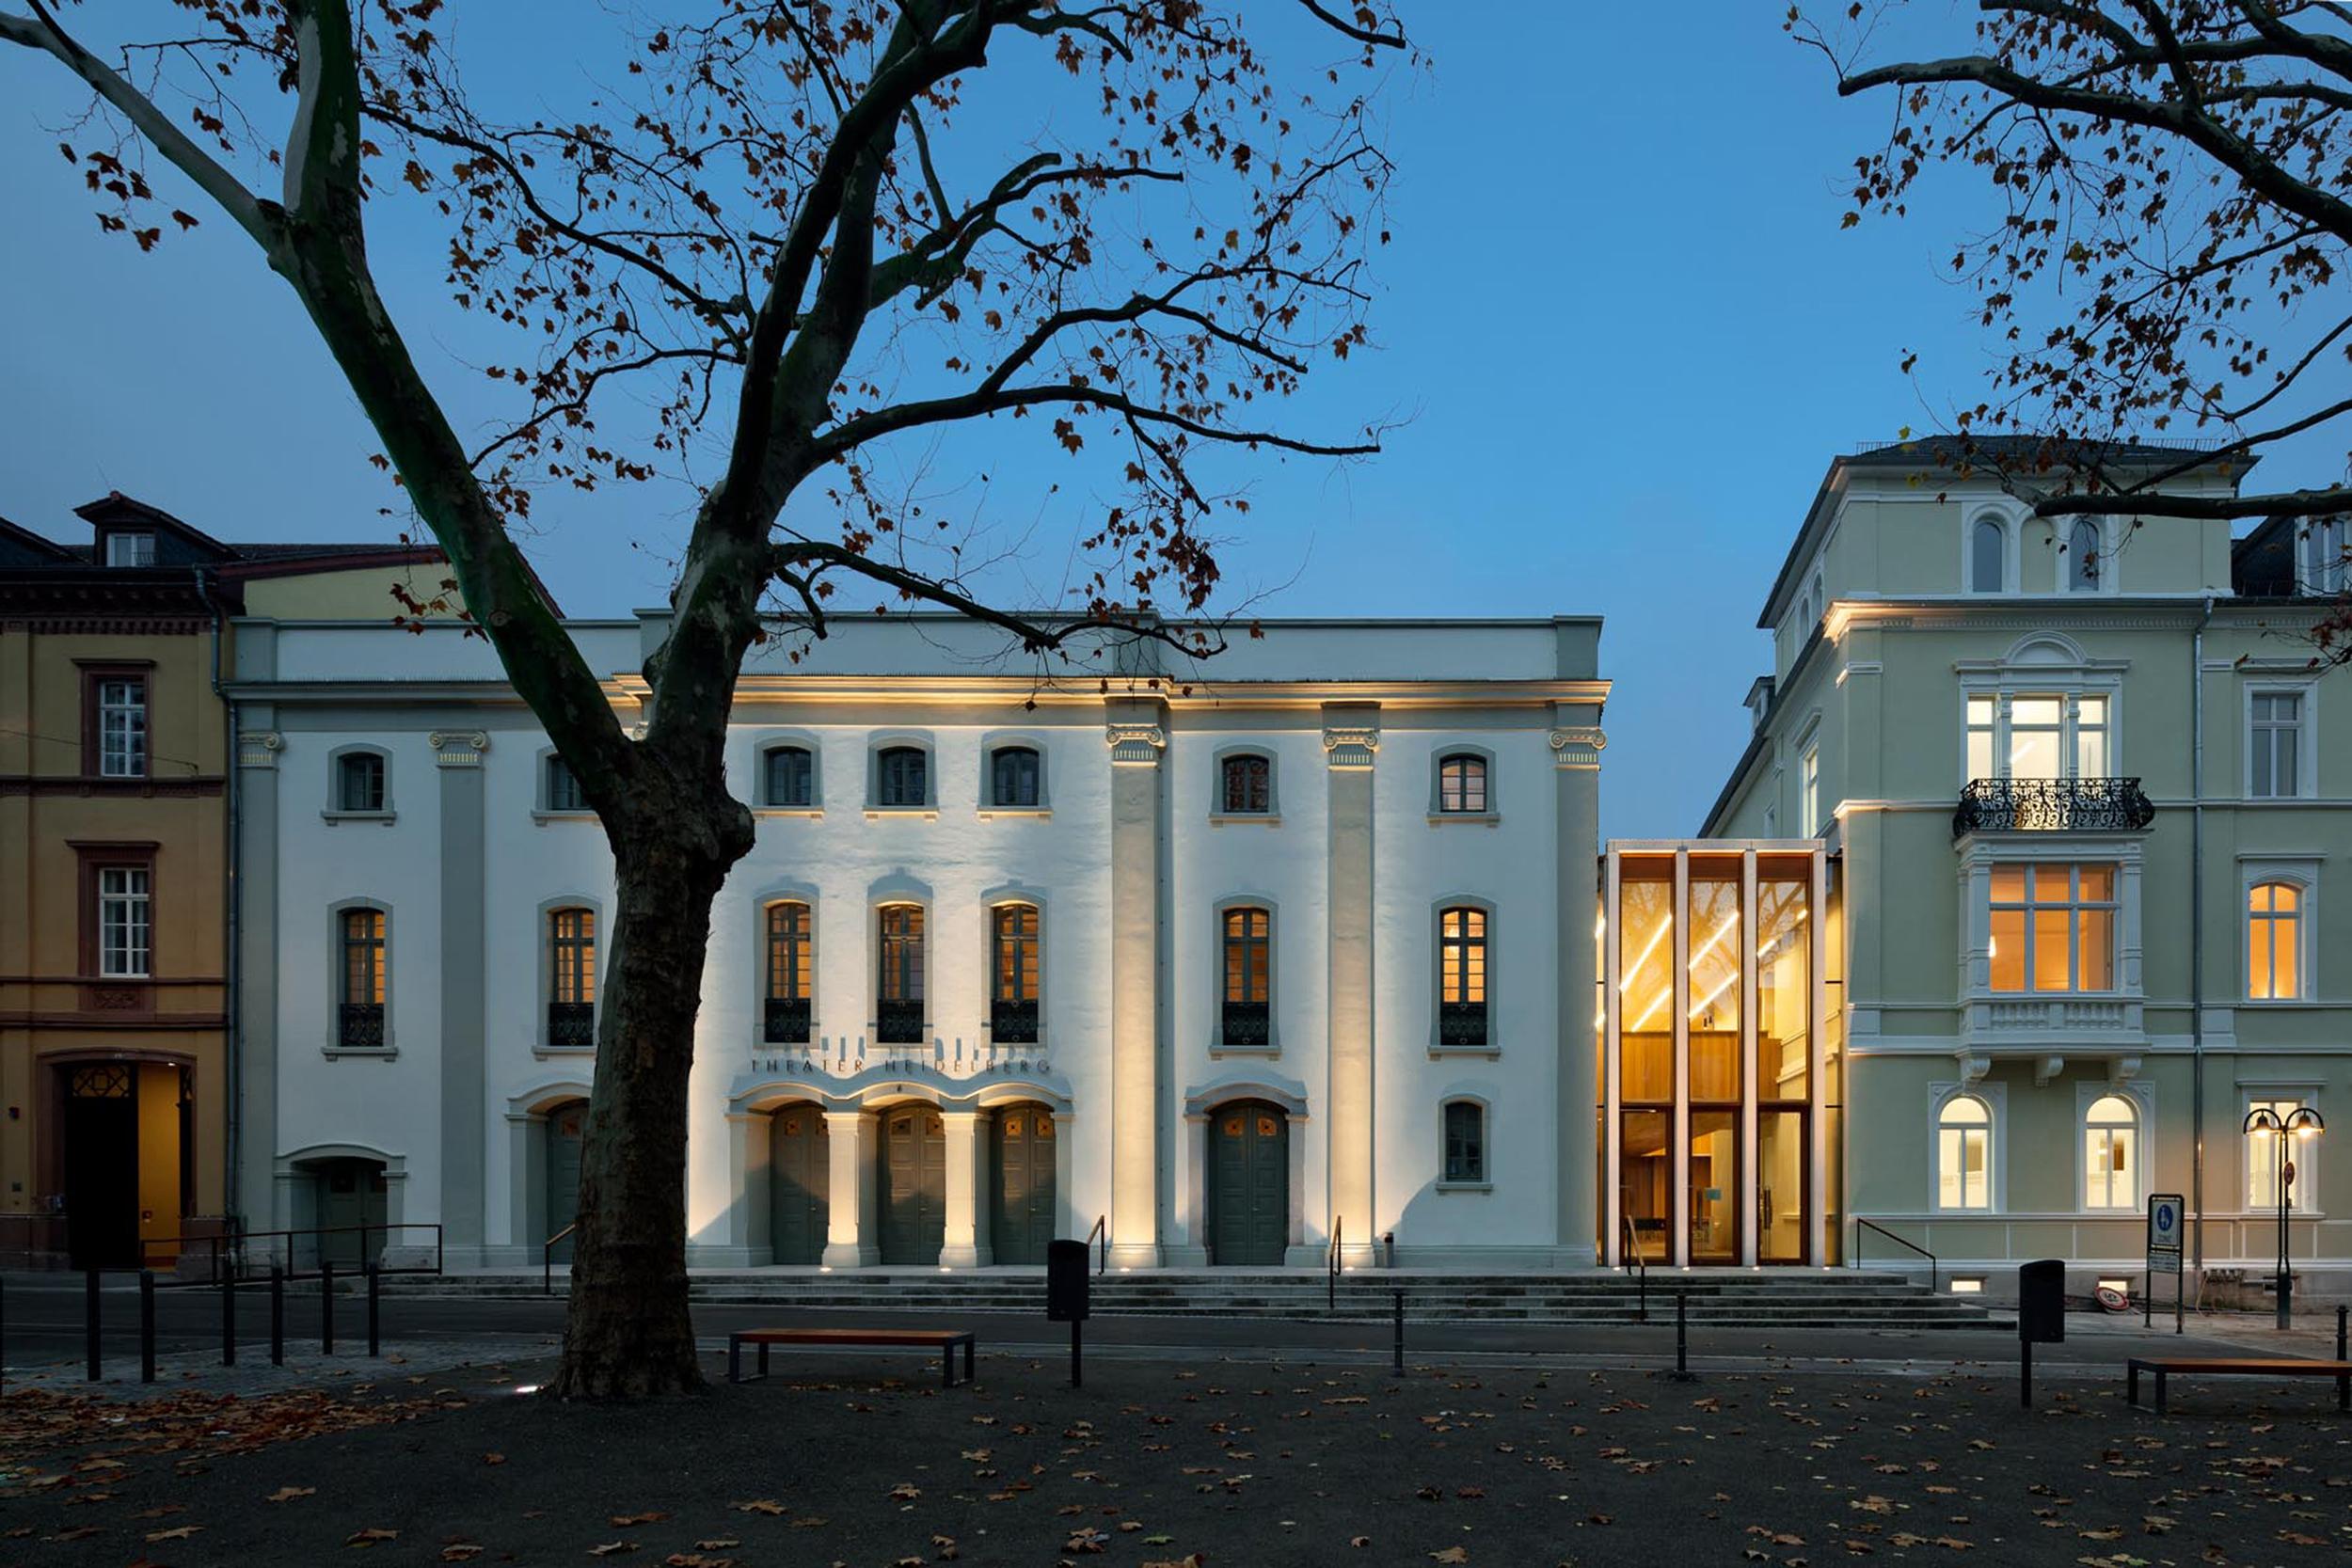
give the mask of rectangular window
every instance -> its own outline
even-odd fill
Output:
[[[2282,1159],[2297,1164],[2296,1178],[2290,1194],[2299,1207],[2310,1207],[2315,1188],[2312,1140],[2289,1138],[2276,1132],[2259,1133],[2245,1133],[2247,1207],[2253,1211],[2276,1211],[2280,1200],[2280,1165]],[[2268,1109],[2281,1121],[2309,1101],[2302,1097],[2253,1100],[2247,1104],[2248,1115],[2258,1109]]]
[[[99,774],[104,777],[145,777],[149,772],[147,682],[143,675],[110,675],[98,680],[95,694]]]
[[[583,909],[558,910],[549,916],[554,965],[554,1001],[562,1004],[593,1005],[596,995],[595,911]]]
[[[924,911],[919,906],[893,905],[879,911],[880,943],[877,1008],[877,1038],[883,1043],[917,1043],[923,1038],[925,1006]]]
[[[151,874],[146,866],[104,866],[98,869],[99,974],[108,978],[146,978],[151,974]]]
[[[381,1049],[386,1043],[384,1029],[386,991],[386,939],[384,912],[376,909],[345,910],[341,918],[342,967],[342,993],[338,1011],[337,1042],[343,1049]]]
[[[1484,1143],[1484,1112],[1481,1106],[1466,1101],[1453,1101],[1444,1107],[1444,1143],[1443,1180],[1450,1183],[1482,1184],[1487,1180]]]
[[[2109,698],[2102,694],[2027,693],[1969,694],[1964,701],[1964,751],[1966,778],[2047,781],[2110,778],[2114,768]]]
[[[928,756],[924,751],[912,747],[895,747],[882,750],[877,756],[877,800],[881,806],[890,808],[917,808],[929,804]]]
[[[1800,773],[1800,816],[1802,835],[1807,837],[1819,836],[1822,827],[1819,747],[1807,747],[1802,755]]]
[[[1993,866],[1991,878],[1991,989],[1996,992],[2102,992],[2113,990],[2117,909],[2116,868],[2108,864],[2040,863]]]
[[[2250,694],[2250,714],[2249,794],[2255,798],[2280,799],[2299,796],[2299,768],[2303,698],[2300,692],[2256,692]]]
[[[1035,1043],[1039,1031],[1040,924],[1038,909],[1027,905],[1006,905],[993,910],[991,1017],[991,1037],[996,1044]]]
[[[779,808],[812,808],[815,803],[814,755],[803,747],[773,747],[765,753],[765,804]]]
[[[1439,1044],[1445,1046],[1477,1047],[1488,1044],[1487,970],[1487,917],[1483,909],[1462,907],[1444,909],[1440,913],[1439,944]]]
[[[383,756],[371,752],[350,752],[339,759],[338,810],[348,813],[381,813],[385,806],[385,768]]]
[[[2302,525],[2297,535],[2297,584],[2304,594],[2331,596],[2343,593],[2346,580],[2347,520],[2342,517],[2315,520]]]
[[[992,756],[992,784],[991,802],[993,806],[1032,810],[1041,804],[1041,759],[1038,751],[1024,747],[1006,747],[996,750]]]
[[[1270,1006],[1270,911],[1260,908],[1235,908],[1223,914],[1221,1037],[1229,1045],[1266,1046],[1271,1042]]]
[[[766,907],[765,958],[766,979],[761,1037],[768,1043],[803,1043],[810,1034],[813,944],[809,907],[796,902],[778,902]]]
[[[588,806],[577,775],[560,755],[551,753],[546,758],[547,811],[553,813],[574,813],[587,810]]]
[[[2301,995],[2300,939],[2302,932],[2302,889],[2293,883],[2275,881],[2257,884],[2249,890],[2247,913],[2248,998],[2254,1000],[2294,999]]]
[[[155,564],[155,535],[149,531],[119,531],[107,534],[105,564],[110,567],[149,567]]]

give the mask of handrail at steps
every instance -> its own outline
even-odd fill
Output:
[[[1621,1214],[1621,1224],[1626,1244],[1625,1255],[1627,1261],[1621,1265],[1627,1273],[1637,1275],[1639,1290],[1637,1298],[1639,1321],[1646,1323],[1646,1261],[1640,1249],[1638,1231],[1629,1214]]]
[[[1096,1244],[1098,1249],[1098,1275],[1106,1273],[1107,1256],[1107,1237],[1106,1215],[1099,1214],[1087,1239],[1088,1243]]]
[[[1931,1291],[1940,1291],[1940,1265],[1936,1255],[1923,1247],[1877,1224],[1857,1216],[1855,1220],[1855,1242],[1853,1266],[1859,1270],[1863,1261],[1863,1234],[1865,1230],[1875,1232],[1920,1256],[1929,1259],[1931,1266]]]
[[[548,1238],[543,1244],[543,1292],[548,1296],[552,1295],[552,1269],[551,1259],[553,1246],[572,1235],[577,1228],[579,1221],[575,1221]]]
[[[1342,1270],[1342,1249],[1343,1231],[1343,1219],[1334,1216],[1331,1238],[1327,1252],[1327,1307],[1328,1310],[1336,1310],[1336,1283]]]

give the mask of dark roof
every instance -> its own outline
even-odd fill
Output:
[[[1760,610],[1756,626],[1770,630],[1785,592],[1789,590],[1824,518],[1824,505],[1846,471],[1906,469],[1966,480],[1989,472],[2017,474],[2106,467],[2165,467],[2210,454],[2214,443],[2202,441],[2156,442],[2073,440],[2047,435],[2008,434],[1927,435],[1867,446],[1833,459]],[[2240,478],[2260,460],[2255,454],[2237,454],[2232,458]]]

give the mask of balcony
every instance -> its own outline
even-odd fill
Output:
[[[809,1037],[812,1020],[810,1001],[805,998],[771,997],[765,999],[762,1039],[769,1044],[805,1043]]]
[[[338,1010],[337,1044],[341,1050],[382,1050],[385,1045],[385,1007],[380,1004],[341,1004]]]
[[[1039,1004],[1035,999],[1020,1000],[995,999],[991,1004],[991,1037],[993,1044],[1035,1044],[1039,1038],[1040,1020]]]
[[[595,1004],[587,1002],[550,1002],[548,1006],[548,1044],[554,1049],[594,1049],[596,1042]]]
[[[2141,780],[2135,778],[1975,779],[1963,788],[1952,820],[1955,839],[1978,832],[2135,832],[2146,830],[2153,821],[2154,808],[2141,788]]]
[[[1487,1004],[1480,1002],[1441,1002],[1439,1006],[1438,1029],[1438,1045],[1442,1048],[1485,1048],[1488,1042]]]
[[[885,1044],[906,1044],[920,1043],[924,1037],[924,1004],[920,999],[911,1000],[880,999],[877,1003],[876,1037],[878,1042]]]
[[[1223,1044],[1230,1049],[1268,1049],[1271,1042],[1270,1004],[1263,1002],[1243,1002],[1228,1000],[1222,1004],[1221,1035]]]

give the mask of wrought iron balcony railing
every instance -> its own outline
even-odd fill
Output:
[[[924,1033],[924,1003],[920,1000],[901,1000],[879,999],[877,1005],[876,1037],[879,1042],[888,1044],[921,1043]]]
[[[762,1038],[765,1043],[805,1043],[809,1037],[811,1026],[811,1004],[807,998],[765,998]]]
[[[1487,1004],[1483,1001],[1471,1002],[1441,1002],[1438,1022],[1438,1042],[1441,1047],[1483,1047],[1488,1043]]]
[[[1229,1047],[1262,1048],[1269,1045],[1271,1037],[1270,1005],[1264,1002],[1245,1002],[1227,1000],[1222,1005],[1222,1041]]]
[[[991,1011],[991,1037],[995,1044],[1034,1044],[1039,1040],[1040,1019],[1039,1004],[1035,999],[1022,1000],[993,999]]]
[[[596,1043],[595,1004],[582,1002],[550,1002],[548,1006],[548,1035],[549,1046],[559,1048],[592,1049]]]
[[[1953,836],[1981,832],[2139,832],[2153,821],[2154,808],[2137,777],[2125,778],[2029,779],[1975,779],[1963,788],[1953,819]]]
[[[385,1046],[385,1009],[382,1004],[341,1004],[339,1007],[338,1045],[344,1050],[379,1050]]]

